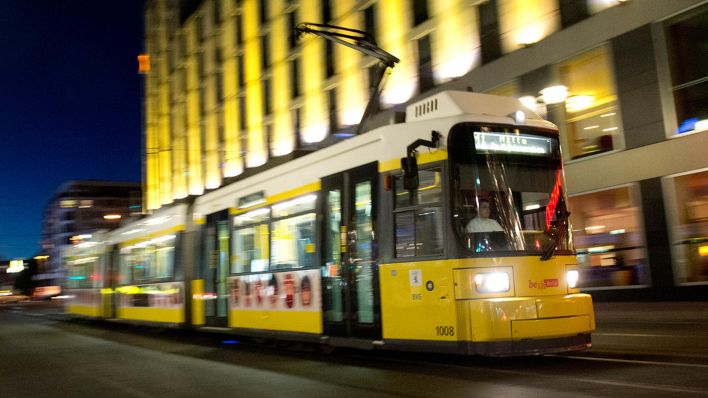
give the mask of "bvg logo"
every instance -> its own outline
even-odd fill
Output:
[[[553,287],[558,287],[559,283],[558,279],[544,279],[543,282],[540,282],[529,280],[529,288],[542,290],[546,288]]]

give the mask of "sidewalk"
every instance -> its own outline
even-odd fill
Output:
[[[664,322],[687,322],[704,323],[708,324],[708,301],[694,301],[692,302],[604,302],[594,303],[596,319],[597,323],[629,321]]]

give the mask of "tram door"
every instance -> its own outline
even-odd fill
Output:
[[[227,326],[228,312],[228,298],[229,252],[230,233],[228,211],[224,211],[207,216],[205,243],[204,252],[207,260],[202,263],[206,265],[203,273],[205,284],[205,293],[211,293],[205,301],[205,321],[208,326]]]
[[[378,170],[376,162],[325,178],[322,181],[324,223],[322,223],[324,244],[322,256],[323,263],[322,282],[324,328],[327,335],[341,337],[380,339],[381,335],[379,287],[375,227]]]

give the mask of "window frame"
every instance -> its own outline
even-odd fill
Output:
[[[268,218],[262,221],[246,224],[236,227],[233,220],[239,215],[235,215],[231,217],[230,239],[232,243],[231,250],[235,253],[233,245],[236,241],[235,231],[265,224],[268,226],[268,263],[264,271],[233,272],[234,264],[230,261],[229,276],[237,276],[262,274],[313,269],[320,269],[318,264],[320,245],[320,235],[318,225],[320,221],[318,213],[319,208],[318,204],[320,200],[320,191],[318,190],[289,198],[257,208],[249,209],[251,211],[261,209],[268,209]],[[311,266],[280,268],[276,269],[272,268],[273,230],[273,224],[285,220],[302,216],[307,214],[311,214],[315,215],[313,233],[313,241],[315,245],[315,250],[313,254],[315,259]],[[282,203],[296,199],[309,195],[316,195],[312,208],[297,212],[286,216],[274,217],[273,206]]]
[[[118,265],[119,275],[122,277],[127,276],[128,281],[117,284],[120,286],[145,285],[160,283],[175,282],[180,282],[178,277],[179,271],[179,253],[182,242],[182,232],[177,232],[173,234],[175,235],[172,250],[171,273],[165,277],[155,277],[139,279],[136,279],[129,265],[125,264],[126,256],[122,252],[126,247],[118,247]],[[156,254],[152,255],[155,261],[150,263],[151,268],[156,266]],[[159,234],[158,238],[172,234]],[[158,247],[153,244],[152,246]],[[123,272],[127,272],[127,275]]]
[[[391,243],[392,244],[390,261],[395,263],[400,262],[405,262],[440,259],[446,258],[447,253],[446,234],[447,229],[445,224],[447,207],[446,205],[447,173],[445,169],[445,162],[439,161],[419,165],[419,172],[424,171],[432,171],[437,170],[440,174],[440,201],[434,202],[417,203],[417,195],[413,198],[416,203],[403,206],[398,206],[396,202],[396,180],[403,178],[403,170],[397,170],[389,174],[388,178],[392,178],[391,187]],[[411,256],[399,257],[396,248],[398,237],[396,234],[396,215],[404,213],[413,213],[413,240],[414,244],[418,243],[416,236],[416,212],[426,208],[436,208],[440,210],[441,214],[441,220],[440,231],[442,235],[441,249],[439,254],[426,254],[420,255],[416,253]],[[409,190],[408,195],[412,195]]]

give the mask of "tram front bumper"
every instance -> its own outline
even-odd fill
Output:
[[[586,294],[571,294],[563,296],[551,296],[528,298],[520,297],[464,301],[468,306],[470,352],[486,355],[512,355],[554,352],[590,348],[590,332],[596,329],[591,297]]]

